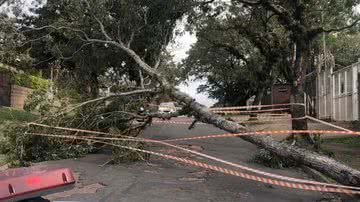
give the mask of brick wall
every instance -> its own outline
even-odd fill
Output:
[[[10,83],[10,75],[7,73],[0,73],[0,106],[5,106],[9,107],[10,105],[11,86]]]
[[[15,85],[11,85],[11,102],[10,106],[14,108],[21,109],[23,109],[25,102],[26,99],[28,94],[31,93],[32,89],[27,88]]]

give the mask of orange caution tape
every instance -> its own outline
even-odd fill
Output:
[[[304,106],[304,104],[300,103],[290,103],[286,104],[282,104],[266,105],[262,105],[250,106],[246,106],[230,107],[222,107],[212,108],[208,109],[211,111],[222,110],[237,110],[244,109],[261,108],[275,107],[292,106]]]
[[[356,187],[350,188],[333,188],[340,185],[330,185],[332,184],[321,186],[313,185],[309,185],[302,183],[297,183],[289,182],[267,178],[251,175],[241,172],[225,168],[204,163],[177,157],[175,156],[160,153],[131,147],[119,145],[111,143],[95,140],[88,137],[67,136],[61,135],[39,134],[31,134],[29,133],[27,134],[41,136],[62,138],[75,139],[90,141],[101,143],[113,146],[127,149],[131,150],[150,154],[158,156],[167,159],[169,159],[180,162],[185,164],[212,170],[226,174],[240,177],[246,179],[250,180],[278,186],[282,187],[312,191],[327,192],[339,193],[354,194],[360,194],[360,191],[352,190],[353,188],[360,189],[360,188]],[[341,187],[346,187],[345,185]],[[333,186],[335,187],[328,187]]]
[[[359,136],[360,132],[350,131],[341,131],[321,130],[279,130],[277,131],[269,131],[251,132],[247,132],[235,134],[225,134],[217,135],[201,136],[186,138],[173,139],[165,140],[167,142],[180,141],[191,140],[208,139],[218,138],[237,137],[242,136],[263,135],[274,135],[295,134],[328,134],[349,135],[354,135]]]
[[[225,111],[215,110],[211,112],[215,113],[219,113],[232,114],[236,114],[253,113],[259,113],[272,112],[287,111],[291,109],[289,108],[280,108],[278,109],[274,109],[260,110],[244,111]]]

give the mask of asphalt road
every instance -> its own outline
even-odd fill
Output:
[[[259,202],[263,201],[284,202],[290,201],[294,202],[329,201],[323,199],[330,196],[317,192],[312,192],[282,188],[264,184],[199,168],[191,167],[167,160],[151,156],[148,162],[139,162],[116,165],[99,166],[110,160],[108,155],[89,155],[89,156],[79,159],[57,161],[42,163],[56,167],[70,167],[78,176],[78,183],[76,189],[72,191],[49,196],[48,199],[55,201],[92,201],[153,202],[184,201],[182,202],[199,201],[254,201]],[[288,176],[309,179],[299,168],[283,169],[271,169],[258,164],[253,161],[253,157],[256,151],[257,147],[238,138],[226,138],[228,139],[205,140],[181,142],[182,145],[201,152],[227,160],[271,172]],[[187,125],[165,124],[154,124],[143,132],[142,137],[151,138],[160,140],[164,139],[226,133],[208,125],[197,125],[195,129],[188,131]],[[153,146],[148,149],[156,151],[166,152],[170,154],[216,164],[208,160],[160,146]],[[183,121],[183,119],[172,119],[172,121]]]

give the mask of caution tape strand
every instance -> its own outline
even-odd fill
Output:
[[[262,105],[250,106],[246,106],[230,107],[222,107],[214,108],[210,108],[210,111],[219,110],[237,110],[244,109],[261,108],[276,107],[293,106],[306,106],[302,103],[288,103],[286,104],[282,104],[266,105]]]
[[[295,183],[277,180],[251,175],[245,173],[216,166],[204,163],[186,159],[166,154],[164,154],[147,150],[140,149],[127,146],[119,145],[102,141],[95,140],[83,137],[71,136],[58,135],[27,133],[33,135],[51,137],[61,138],[76,139],[88,141],[91,141],[122,148],[131,150],[145,153],[150,154],[168,159],[174,160],[185,164],[208,169],[212,170],[226,174],[240,177],[246,179],[250,180],[283,187],[290,188],[306,190],[311,191],[330,192],[337,193],[356,194],[360,194],[360,191],[350,190],[352,189],[337,188],[333,188],[325,186],[308,185],[299,183]]]
[[[232,111],[216,110],[211,111],[214,113],[218,113],[233,114],[237,114],[254,113],[260,113],[271,112],[275,112],[288,111],[291,109],[289,108],[281,108],[277,109],[273,109],[261,110],[243,111]]]
[[[258,170],[244,166],[230,162],[207,155],[180,147],[168,143],[168,141],[173,141],[171,140],[166,140],[162,141],[140,138],[136,138],[134,137],[128,138],[128,136],[122,136],[126,138],[105,138],[108,140],[113,140],[136,141],[140,141],[145,142],[156,143],[172,147],[179,149],[202,156],[206,158],[220,162],[229,165],[258,174],[279,179],[291,181],[295,182],[310,183],[316,184],[319,185],[325,185],[330,186],[333,184],[318,183],[320,182],[304,180],[300,179],[287,177],[270,173],[268,173]],[[57,127],[49,126],[41,124],[37,124],[37,125],[44,126],[50,128],[54,128],[58,129],[65,130],[88,133],[93,134],[100,134],[112,136],[118,136],[115,134],[107,133],[77,129],[66,128],[62,127]],[[211,138],[215,138],[215,136],[201,136],[199,137],[194,137],[196,138],[200,138],[200,137],[204,139]],[[218,136],[225,137],[229,137],[229,135],[235,135],[239,136],[239,134],[225,134],[225,136],[223,135],[215,135]],[[266,133],[266,134],[272,132],[270,131],[266,131],[264,132],[254,132],[259,134]],[[279,133],[285,132],[286,131],[275,131]],[[339,187],[345,187],[340,185],[335,185]],[[360,189],[360,188],[355,187],[351,187],[356,189]],[[104,138],[102,137],[92,137],[95,138]],[[191,138],[186,138],[187,141]],[[177,139],[178,142],[182,139]],[[302,132],[300,131],[293,131],[296,132]],[[337,131],[332,131],[335,132],[339,132]],[[344,186],[348,188],[350,187]]]
[[[164,141],[168,142],[183,141],[192,140],[209,139],[222,138],[235,137],[244,136],[265,135],[275,135],[296,134],[319,134],[321,135],[328,134],[349,135],[360,136],[360,132],[352,131],[341,131],[321,130],[280,130],[276,131],[268,131],[248,132],[234,134],[232,133],[228,134],[214,135],[201,136],[185,138],[172,139],[164,140]]]
[[[240,134],[227,134],[221,135],[205,136],[201,136],[192,138],[188,138],[168,140],[161,141],[142,138],[138,138],[125,136],[122,135],[123,138],[105,138],[107,140],[112,140],[135,141],[139,141],[152,143],[156,143],[168,146],[182,150],[188,152],[213,160],[229,165],[251,172],[262,175],[279,179],[291,181],[296,182],[306,183],[310,183],[318,185],[342,187],[357,189],[360,189],[360,188],[322,183],[314,181],[302,180],[303,179],[292,178],[265,172],[244,166],[230,162],[198,152],[190,150],[174,145],[168,143],[168,142],[175,141],[187,140],[198,139],[220,138],[235,136],[245,135],[249,135],[250,133],[242,133]],[[114,134],[101,132],[84,130],[59,127],[48,126],[43,124],[34,124],[36,125],[44,127],[71,131],[76,132],[80,132],[94,134],[99,134],[113,136],[118,137],[118,135]],[[263,131],[265,132],[250,132],[253,134],[268,134],[274,132],[279,134],[287,133],[291,131]],[[346,133],[346,131],[322,131],[325,132],[332,133],[332,132],[336,133],[337,132]],[[292,132],[296,133],[307,132],[311,132],[309,131],[293,131]],[[94,138],[97,139],[105,137],[86,137],[89,138]],[[312,132],[317,132],[319,131],[310,131]]]

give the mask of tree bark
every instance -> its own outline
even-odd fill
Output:
[[[306,73],[306,71],[310,68],[311,62],[310,40],[305,40],[297,43],[296,48],[295,57],[295,63],[293,67],[293,72],[294,78],[292,87],[291,92],[291,103],[300,103],[304,106],[299,105],[295,105],[291,107],[291,114],[293,119],[292,122],[292,130],[307,130],[308,128],[307,119],[303,118],[306,116],[306,111],[305,106],[306,106],[304,94],[304,88]],[[309,134],[292,134],[289,139],[298,140],[300,144],[306,144],[313,143],[313,141]],[[301,140],[296,137],[301,137]]]
[[[144,83],[144,79],[143,74],[141,69],[139,69],[139,73],[140,85],[141,89],[145,89]]]
[[[265,91],[265,88],[260,88],[254,99],[253,106],[256,106],[260,105],[262,99]],[[248,120],[258,120],[257,115],[258,114],[254,113],[250,115],[250,119]]]
[[[95,99],[96,98],[99,96],[99,83],[98,76],[96,72],[92,72],[90,76],[91,78],[90,87],[90,89],[91,93],[90,91],[91,98]]]

